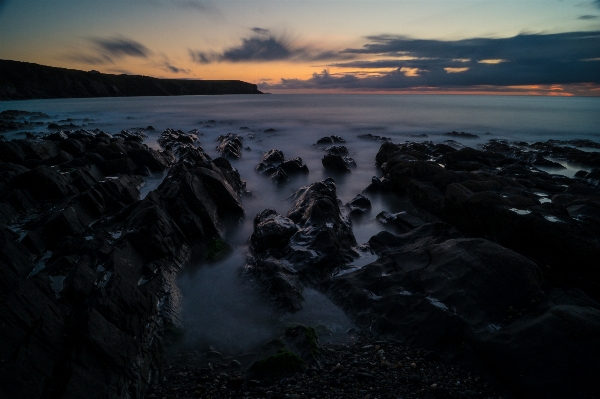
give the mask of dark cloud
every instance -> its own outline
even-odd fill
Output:
[[[93,38],[89,39],[102,54],[109,57],[120,58],[127,56],[143,58],[148,58],[152,52],[145,46],[142,44],[133,40],[122,37],[115,37],[111,38]]]
[[[381,35],[366,37],[371,42],[358,49],[345,49],[344,53],[395,56],[408,55],[421,58],[467,59],[479,60],[486,59],[529,60],[538,60],[543,59],[554,60],[559,58],[572,59],[574,53],[581,58],[590,58],[598,55],[600,32],[571,32],[558,34],[523,34],[508,38],[476,38],[452,41],[413,39],[400,36]]]
[[[251,37],[242,39],[242,43],[238,46],[231,47],[224,50],[220,53],[189,50],[192,60],[197,63],[204,64],[214,62],[262,62],[286,60],[293,61],[314,61],[352,59],[355,55],[342,53],[335,51],[324,51],[317,48],[309,46],[299,47],[294,45],[291,40],[271,34],[269,30],[261,28],[252,28],[251,30],[257,34]]]
[[[169,63],[165,63],[162,65],[162,69],[173,73],[182,73],[187,74],[191,72],[189,69],[188,69],[177,67]]]
[[[191,49],[188,49],[189,54],[192,61],[199,64],[205,64],[213,62],[213,61],[217,56],[216,54],[212,53],[208,53],[199,51],[195,51]]]
[[[588,20],[600,18],[599,17],[598,15],[583,15],[579,17],[578,18],[578,19],[583,20]]]
[[[220,55],[220,60],[233,62],[246,61],[266,61],[283,60],[291,58],[296,51],[284,40],[275,38],[274,36],[269,36],[265,37],[253,37],[244,39],[241,45],[237,47],[233,47],[226,50]]]
[[[572,32],[550,35],[524,34],[509,38],[492,39],[488,38],[478,38],[454,41],[424,40],[389,35],[371,36],[369,43],[358,49],[345,49],[345,54],[358,54],[372,59],[329,64],[339,68],[352,68],[353,72],[334,76],[326,70],[307,80],[282,79],[280,85],[270,85],[267,89],[319,88],[340,89],[401,89],[415,87],[460,87],[490,85],[501,86],[555,84],[600,83],[600,32]],[[372,75],[361,74],[360,69],[383,69],[380,73]]]
[[[600,0],[594,0],[593,3],[596,7],[600,8]]]
[[[257,34],[265,35],[269,35],[270,34],[270,30],[262,28],[256,27],[254,27],[250,29],[250,30]]]
[[[78,51],[74,51],[59,56],[59,58],[90,65],[115,64],[115,60],[121,59],[127,56],[147,59],[155,53],[142,44],[133,40],[123,37],[101,38],[95,37],[86,39],[91,45],[88,49]]]

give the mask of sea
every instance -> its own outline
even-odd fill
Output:
[[[251,194],[242,198],[246,216],[240,224],[229,228],[224,234],[225,240],[235,248],[231,255],[216,264],[191,264],[180,274],[179,285],[183,299],[180,323],[185,332],[186,345],[230,353],[239,353],[274,337],[290,324],[301,323],[318,327],[322,341],[340,339],[355,327],[345,314],[324,295],[310,288],[305,289],[305,308],[295,314],[282,314],[274,310],[266,298],[258,294],[255,286],[239,275],[249,253],[248,242],[253,230],[252,221],[257,213],[269,208],[285,215],[292,205],[290,197],[298,188],[329,177],[321,163],[325,146],[315,144],[320,137],[335,135],[341,136],[357,165],[348,175],[334,177],[341,202],[345,204],[366,188],[373,177],[382,175],[375,165],[375,155],[383,142],[357,137],[368,134],[384,137],[395,143],[410,141],[446,142],[457,148],[464,146],[478,148],[492,139],[533,142],[550,140],[589,139],[600,143],[600,97],[461,96],[450,95],[249,95],[56,99],[0,102],[0,111],[11,109],[42,112],[51,116],[48,121],[64,124],[72,123],[84,129],[98,129],[114,134],[124,130],[145,129],[152,126],[145,144],[158,150],[157,138],[164,129],[171,128],[188,132],[196,128],[199,132],[199,145],[212,157],[219,157],[216,147],[217,136],[233,132],[243,137],[244,149],[241,160],[230,160],[246,182],[246,188]],[[310,172],[277,187],[255,170],[263,154],[270,149],[281,149],[287,158],[302,157]],[[403,206],[389,197],[369,196],[373,206],[370,213],[352,223],[358,244],[366,243],[372,235],[387,228],[374,218],[381,211],[398,212]],[[142,198],[159,185],[165,174],[147,177],[141,194]],[[571,176],[585,167],[557,160],[565,169],[547,171]],[[377,259],[374,255],[365,254],[348,268],[353,271]],[[479,137],[470,139],[450,137],[443,134],[451,131],[471,133]],[[45,125],[26,130],[40,135],[48,132]],[[23,137],[23,131],[4,135],[10,138]]]

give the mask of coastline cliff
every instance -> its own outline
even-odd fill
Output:
[[[46,66],[24,62],[5,60],[0,60],[0,100],[11,100],[67,98],[105,97],[154,96],[195,95],[252,94],[262,94],[255,84],[234,80],[202,80],[162,79],[137,75],[118,75],[106,74],[95,71],[84,71]]]

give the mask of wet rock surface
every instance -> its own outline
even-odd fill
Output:
[[[600,189],[597,143],[583,140],[518,143],[493,140],[475,150],[454,141],[395,144],[384,142],[375,160],[383,175],[343,206],[331,178],[297,189],[287,215],[268,209],[255,216],[243,278],[272,302],[278,319],[303,309],[305,288],[319,291],[341,307],[354,323],[346,343],[320,346],[317,330],[307,326],[291,325],[277,337],[243,354],[176,346],[179,299],[176,277],[189,260],[213,262],[232,249],[223,239],[224,230],[245,216],[240,196],[246,185],[225,157],[241,157],[241,137],[233,134],[220,137],[219,150],[223,156],[212,160],[197,144],[198,131],[165,130],[158,141],[164,152],[147,148],[143,129],[126,130],[112,136],[100,130],[55,131],[42,137],[0,142],[0,393],[4,397],[159,397],[341,397],[374,398],[501,397],[536,398],[595,398],[600,390],[597,380],[600,326],[599,279]],[[266,152],[256,169],[278,184],[308,170],[300,158],[288,159],[277,149]],[[358,248],[348,217],[357,222],[368,216],[381,231]],[[339,136],[321,139],[318,147],[344,162],[349,153]],[[164,172],[167,176],[158,187],[140,200],[143,176]],[[565,161],[583,169],[572,178],[544,172],[560,168]],[[384,197],[393,199],[393,211],[371,216],[371,199],[378,207]]]
[[[187,134],[180,130],[168,128],[162,132],[157,141],[160,146],[165,149],[173,152],[177,155],[182,149],[192,147],[194,146],[198,139],[198,133],[194,132],[187,133]]]
[[[0,113],[0,133],[23,129],[37,125],[41,125],[45,124],[37,119],[46,119],[51,117],[49,115],[39,112],[32,112],[16,110],[6,110],[1,112]]]
[[[542,264],[571,275],[578,275],[600,282],[600,269],[595,261],[600,255],[600,245],[598,224],[592,215],[594,207],[599,207],[600,189],[593,180],[571,179],[565,176],[549,174],[522,160],[520,156],[510,157],[497,152],[476,150],[471,148],[455,150],[442,144],[434,145],[430,143],[412,143],[404,145],[383,144],[377,156],[377,163],[381,166],[384,176],[381,182],[384,189],[408,196],[415,205],[435,215],[468,234],[489,239],[534,259]],[[576,205],[589,205],[587,216],[578,217]]]
[[[356,166],[356,165],[353,159],[349,157],[345,156],[337,155],[327,153],[322,159],[322,163],[324,168],[329,171],[333,172],[342,173],[347,173],[351,172],[350,166]]]
[[[223,157],[238,159],[242,157],[242,143],[243,137],[236,134],[228,133],[227,135],[219,136],[217,140],[218,142],[217,151],[222,154]]]
[[[323,137],[318,140],[316,144],[328,144],[343,143],[347,142],[340,136],[336,135],[332,135],[332,136]]]
[[[199,149],[187,148],[175,164],[172,153],[153,151],[135,139],[129,140],[98,131],[57,132],[40,140],[3,140],[0,150],[1,217],[0,238],[2,242],[0,306],[0,391],[3,397],[37,398],[98,397],[130,398],[143,396],[145,390],[160,378],[163,355],[163,332],[177,322],[179,295],[174,278],[189,258],[191,250],[220,235],[227,219],[238,219],[243,216],[239,193],[243,184],[227,160],[220,158],[212,160]],[[165,182],[140,201],[139,188],[143,182],[140,173],[168,170]]]
[[[362,215],[368,212],[371,208],[371,204],[370,200],[366,197],[360,194],[359,194],[345,205],[350,209],[350,216],[357,216]]]
[[[560,169],[564,167],[556,162],[546,159],[549,158],[565,161],[582,166],[595,168],[600,167],[600,149],[598,143],[590,140],[549,140],[545,142],[538,142],[530,144],[525,142],[510,142],[503,140],[492,140],[483,147],[487,150],[500,153],[512,158],[516,158],[523,161],[539,166],[555,167]]]
[[[444,136],[449,136],[451,137],[471,139],[478,138],[479,136],[475,134],[471,133],[464,132],[460,132],[452,131],[453,132],[444,133]]]
[[[462,360],[494,377],[517,397],[593,398],[599,390],[590,370],[600,370],[600,362],[595,355],[600,348],[593,338],[600,330],[600,307],[597,286],[599,271],[596,262],[599,252],[597,208],[599,195],[597,181],[549,174],[535,167],[542,157],[571,160],[580,155],[579,150],[554,148],[567,144],[554,142],[514,146],[493,140],[481,150],[429,143],[383,144],[375,160],[383,172],[382,179],[374,179],[369,191],[391,192],[409,201],[413,208],[394,214],[383,212],[376,217],[382,223],[394,225],[398,235],[383,231],[370,239],[369,245],[378,255],[378,260],[356,271],[335,277],[329,282],[329,296],[344,308],[360,326],[382,334],[390,334],[408,343],[437,350],[444,359]],[[597,154],[591,153],[584,158],[589,165]]]
[[[389,141],[392,139],[391,138],[383,136],[375,135],[374,135],[370,133],[366,134],[358,135],[357,137],[365,140],[378,141]]]
[[[252,254],[243,272],[254,277],[261,290],[268,294],[275,306],[286,311],[296,311],[301,309],[303,305],[302,289],[304,285],[314,285],[326,279],[332,274],[342,268],[350,261],[358,256],[355,250],[356,242],[349,223],[342,215],[339,207],[335,184],[332,178],[301,188],[294,194],[294,205],[285,217],[272,210],[266,210],[257,215],[254,221],[254,232],[251,237]]]
[[[287,182],[290,176],[301,174],[307,174],[309,171],[307,166],[303,162],[301,158],[297,157],[292,159],[286,160],[284,153],[278,149],[273,149],[266,152],[263,156],[260,163],[256,166],[256,170],[260,173],[268,175],[271,181],[276,184],[281,184]]]

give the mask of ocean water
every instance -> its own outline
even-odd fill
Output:
[[[0,110],[15,109],[48,113],[52,122],[67,121],[88,129],[98,128],[113,134],[123,129],[154,127],[146,143],[157,150],[156,138],[166,128],[200,131],[199,143],[212,158],[220,155],[215,150],[217,136],[228,133],[236,133],[245,138],[242,159],[230,161],[239,171],[253,195],[243,199],[246,216],[244,222],[229,229],[224,236],[236,249],[228,259],[214,265],[192,265],[179,277],[184,303],[181,321],[189,343],[228,352],[239,351],[270,338],[286,324],[297,322],[319,325],[337,338],[353,325],[350,320],[323,295],[313,290],[306,291],[306,308],[295,315],[276,315],[265,299],[257,295],[253,287],[239,278],[239,269],[244,265],[254,216],[268,207],[285,215],[291,206],[290,195],[300,187],[328,177],[321,163],[325,147],[314,145],[320,137],[334,135],[342,136],[357,166],[346,176],[335,176],[339,196],[344,204],[365,189],[373,176],[380,176],[374,160],[381,143],[356,137],[367,133],[388,137],[395,143],[427,140],[442,142],[450,139],[442,133],[456,131],[477,134],[480,138],[456,140],[454,144],[477,147],[494,138],[533,142],[551,139],[589,139],[600,142],[600,98],[575,98],[421,95],[233,95],[229,96],[195,96],[37,100],[0,102]],[[301,157],[311,172],[277,188],[254,170],[263,153],[274,148],[282,150],[287,158]],[[402,204],[384,197],[371,197],[373,210],[352,225],[358,244],[365,243],[373,235],[385,228],[374,219],[381,210],[400,211]],[[142,195],[156,187],[164,176],[158,174],[147,179]],[[583,167],[566,164],[562,174],[571,175]],[[367,256],[354,262],[356,268],[375,259]],[[41,126],[29,131],[44,133],[48,130]],[[22,137],[22,132],[15,132],[6,137]]]

